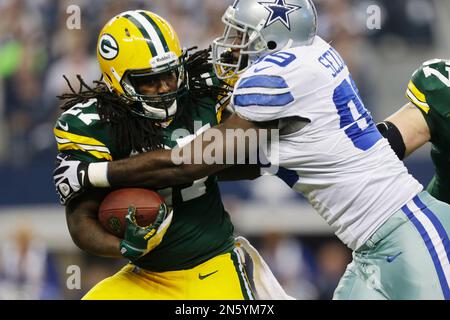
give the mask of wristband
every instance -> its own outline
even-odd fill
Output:
[[[89,164],[88,171],[88,178],[91,185],[95,187],[110,187],[110,186],[107,175],[108,169],[108,162],[101,162],[97,163],[93,163]]]

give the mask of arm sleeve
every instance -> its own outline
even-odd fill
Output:
[[[94,123],[90,125],[87,125],[72,115],[68,114],[63,114],[56,122],[54,129],[54,134],[58,151],[67,154],[79,160],[91,162],[110,161],[113,159],[110,149],[104,141],[105,140],[99,132],[98,125]]]
[[[105,161],[111,161],[113,158],[107,143],[104,141],[108,141],[104,125],[99,121],[97,121],[98,115],[94,113],[84,113],[79,109],[75,109],[64,112],[56,122],[54,129],[54,134],[58,151],[60,154],[55,163],[56,167],[60,169],[61,156],[68,155],[72,159],[83,161],[90,163]],[[83,189],[74,193],[72,188],[61,189],[65,183],[57,183],[56,187],[60,193],[70,193],[65,195],[66,199],[72,199],[83,193]]]
[[[285,112],[294,101],[294,97],[289,86],[285,79],[279,75],[262,75],[255,74],[241,79],[238,83],[234,91],[232,103],[235,112],[244,118],[251,121],[262,122],[271,121],[283,117]]]
[[[420,109],[429,127],[431,136],[431,142],[439,144],[440,136],[439,128],[441,128],[444,120],[450,117],[450,104],[447,102],[450,101],[450,61],[446,60],[434,59],[426,62],[418,69],[414,72],[406,90],[406,96],[414,105]]]
[[[388,121],[384,121],[377,124],[377,127],[380,132],[388,141],[391,147],[394,151],[400,160],[404,160],[403,159],[405,155],[406,147],[401,134],[397,127],[392,123]]]

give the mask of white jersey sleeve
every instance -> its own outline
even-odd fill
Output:
[[[243,117],[249,120],[260,122],[273,120],[279,118],[283,111],[287,109],[294,99],[289,87],[282,76],[274,75],[253,75],[241,80],[235,91],[233,101],[236,111]]]
[[[242,117],[248,120],[259,122],[269,121],[298,115],[301,113],[302,105],[306,105],[319,87],[324,85],[327,80],[327,75],[320,70],[317,70],[317,64],[307,63],[296,55],[295,51],[289,50],[287,51],[279,52],[266,57],[261,61],[257,63],[248,70],[236,84],[233,96],[233,106],[235,111]]]

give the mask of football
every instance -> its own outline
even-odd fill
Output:
[[[155,220],[158,214],[160,207],[164,202],[163,198],[156,192],[152,190],[141,188],[123,188],[110,192],[104,199],[99,207],[98,218],[104,229],[113,234],[123,239],[125,228],[125,217],[128,212],[128,207],[132,206],[136,207],[136,221],[139,226],[145,227],[151,225]]]

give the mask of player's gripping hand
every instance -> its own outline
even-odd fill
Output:
[[[158,214],[154,223],[146,227],[141,227],[137,225],[135,216],[136,212],[136,208],[132,206],[129,207],[127,216],[125,218],[126,224],[124,238],[120,243],[120,251],[123,256],[133,262],[142,257],[148,253],[161,243],[162,239],[171,223],[173,215],[173,210],[169,211],[166,205],[163,203],[160,207]]]
[[[59,153],[55,163],[55,168],[53,172],[53,177],[56,190],[60,198],[61,204],[65,204],[83,189],[89,187],[90,183],[88,177],[88,169],[89,163],[76,160],[67,155]]]

